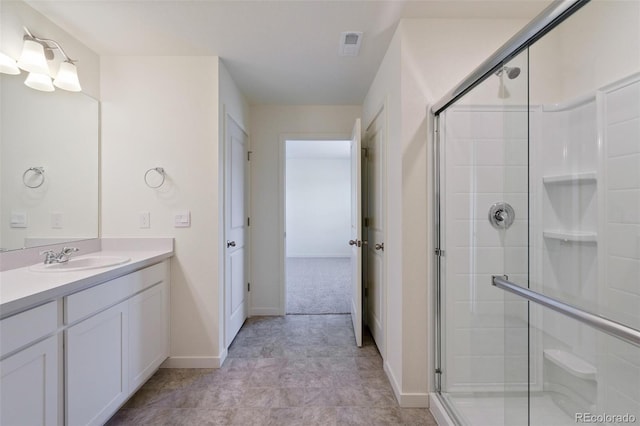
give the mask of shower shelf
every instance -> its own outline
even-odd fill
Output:
[[[562,350],[554,349],[545,349],[543,352],[545,358],[576,377],[584,379],[596,380],[597,371],[596,367],[586,361],[571,353]]]
[[[544,238],[555,239],[564,241],[579,242],[597,242],[597,233],[593,232],[578,232],[556,231],[544,231],[543,234]]]
[[[562,175],[557,175],[543,176],[543,184],[577,184],[594,182],[595,183],[597,179],[597,175],[596,172],[585,172],[583,173],[568,174]]]

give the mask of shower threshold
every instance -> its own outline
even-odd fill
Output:
[[[521,426],[534,425],[555,426],[576,425],[575,414],[577,407],[567,401],[566,397],[555,392],[531,392],[530,407],[528,407],[529,399],[526,392],[516,392],[504,393],[494,392],[460,393],[453,394],[441,393],[442,398],[457,418],[464,426]],[[529,408],[531,415],[530,422],[528,418]]]

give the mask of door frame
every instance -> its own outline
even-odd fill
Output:
[[[351,133],[287,133],[285,134],[280,134],[278,165],[279,175],[278,193],[279,199],[279,210],[278,214],[279,220],[279,236],[278,241],[279,263],[279,286],[280,294],[279,311],[278,315],[285,316],[286,312],[286,234],[286,140],[314,141],[347,140],[351,139]]]
[[[226,265],[226,227],[227,215],[226,211],[227,183],[227,169],[226,164],[228,128],[228,120],[232,120],[247,136],[247,152],[251,152],[251,138],[246,126],[229,112],[225,103],[222,107],[223,124],[223,139],[219,146],[219,162],[221,166],[219,170],[219,186],[222,201],[219,205],[218,213],[221,220],[218,227],[220,236],[219,243],[219,281],[221,285],[218,294],[222,296],[219,301],[220,313],[219,318],[221,326],[219,339],[220,345],[220,353],[224,353],[224,359],[228,350],[227,343],[227,297],[231,296],[227,293],[226,278],[227,274]],[[245,235],[245,277],[247,282],[251,282],[251,227],[247,225]],[[245,172],[245,211],[249,218],[251,211],[251,162],[247,161]],[[251,292],[247,290],[247,318],[251,315]]]
[[[383,197],[382,201],[383,221],[383,238],[385,242],[388,240],[388,185],[388,155],[387,155],[389,140],[388,136],[389,132],[388,119],[388,100],[385,96],[377,107],[371,110],[376,112],[371,115],[367,122],[362,122],[363,126],[362,143],[363,148],[368,147],[371,126],[380,118],[384,126],[383,138],[383,168],[381,177]],[[382,276],[383,296],[384,300],[382,302],[383,320],[382,329],[384,346],[380,352],[383,361],[386,362],[388,350],[388,329],[387,325],[388,321],[388,256],[383,256],[383,266],[384,270]],[[370,303],[367,299],[366,304]],[[369,278],[365,275],[365,279]]]

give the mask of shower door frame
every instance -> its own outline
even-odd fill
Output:
[[[440,399],[446,412],[456,423],[460,424],[460,420],[447,403],[441,399],[442,383],[442,349],[443,345],[442,328],[442,280],[443,276],[442,263],[445,254],[442,248],[441,218],[442,202],[441,196],[442,142],[444,127],[442,112],[493,74],[510,60],[520,53],[587,4],[590,0],[556,0],[503,45],[430,109],[433,126],[433,171],[434,217],[433,221],[434,231],[434,273],[433,278],[435,286],[434,319],[434,379],[436,395]]]

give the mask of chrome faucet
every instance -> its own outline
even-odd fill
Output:
[[[64,247],[61,251],[57,253],[53,250],[47,250],[40,253],[40,255],[45,255],[44,264],[63,263],[68,262],[72,253],[80,251],[75,247]]]

